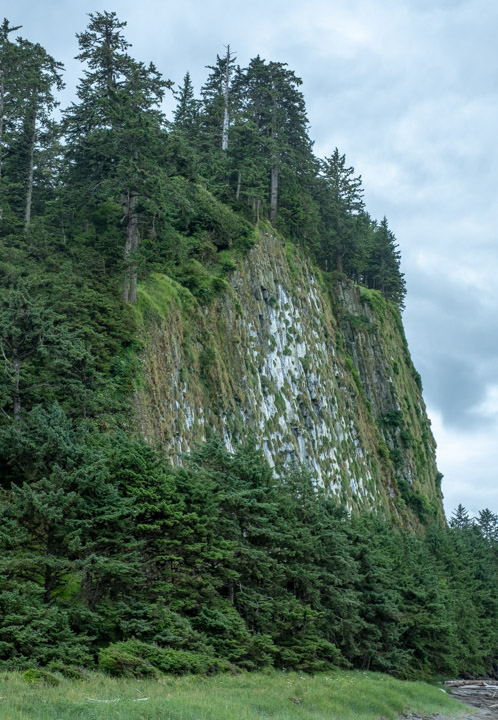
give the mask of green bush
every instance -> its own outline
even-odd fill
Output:
[[[389,450],[384,440],[380,439],[378,448],[379,452],[379,453],[384,459],[389,460],[390,458]]]
[[[250,671],[266,667],[271,667],[274,663],[276,654],[278,653],[278,648],[273,641],[272,637],[267,634],[257,634],[250,637],[244,649],[244,654],[237,660],[237,664],[241,667]]]
[[[284,668],[289,667],[310,673],[330,670],[336,668],[336,663],[340,661],[341,654],[337,647],[330,642],[314,634],[311,634],[303,637],[296,637],[287,646],[282,648],[279,653],[278,664]]]
[[[250,634],[244,621],[236,609],[231,603],[226,602],[217,607],[204,606],[195,619],[194,624],[196,629],[207,636],[217,656],[223,657],[235,663],[243,656],[245,648],[250,639]]]
[[[362,302],[367,304],[381,319],[384,316],[387,305],[386,301],[381,292],[364,287],[360,287],[360,293]]]
[[[394,466],[397,470],[403,466],[403,456],[401,452],[398,448],[393,448],[389,450],[389,456]]]
[[[229,670],[229,663],[204,653],[161,647],[136,640],[131,640],[112,644],[99,653],[99,667],[113,675],[128,677],[153,677],[161,673],[177,674],[178,675],[187,673],[200,674]]]
[[[212,345],[208,345],[201,351],[199,355],[199,359],[201,374],[205,377],[206,372],[215,365],[217,355],[216,350]]]
[[[385,427],[403,427],[403,413],[399,410],[392,410],[383,414],[380,418],[380,423]]]
[[[150,662],[134,652],[133,641],[131,642],[115,643],[100,651],[98,661],[100,669],[112,675],[131,678],[132,677],[155,677],[158,675],[157,671]]]
[[[221,277],[217,276],[213,276],[211,280],[211,288],[214,295],[219,294],[226,291],[229,287],[229,285],[225,279]]]
[[[38,683],[43,682],[49,685],[56,686],[60,685],[60,680],[57,676],[50,672],[46,670],[38,668],[33,668],[25,671],[22,675],[23,679],[27,682],[32,683]]]
[[[88,678],[88,672],[86,672],[84,668],[73,665],[67,665],[60,661],[55,661],[49,664],[49,671],[59,673],[65,677],[72,680],[80,680]]]
[[[362,315],[354,315],[349,313],[345,315],[345,319],[352,328],[357,329],[367,329],[371,330],[373,326],[370,320],[366,316]]]
[[[228,250],[221,250],[217,255],[216,260],[221,269],[225,273],[229,273],[237,269],[237,265],[233,256],[232,251]]]

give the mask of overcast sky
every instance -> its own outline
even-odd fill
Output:
[[[323,157],[338,147],[363,180],[367,211],[380,220],[385,214],[399,242],[408,291],[404,320],[412,357],[423,379],[424,393],[438,446],[438,464],[445,477],[443,488],[448,514],[461,502],[473,514],[486,506],[498,514],[498,296],[498,204],[496,200],[498,184],[498,62],[495,43],[498,35],[498,3],[494,0],[307,0],[224,0],[183,0],[179,2],[116,0],[109,2],[81,0],[16,0],[9,9],[11,24],[23,25],[21,35],[41,44],[67,67],[66,103],[72,96],[81,69],[73,58],[77,51],[75,33],[85,29],[89,12],[109,10],[128,22],[126,33],[134,57],[145,62],[153,60],[163,75],[178,84],[188,69],[198,91],[207,74],[206,68],[229,43],[243,67],[257,54],[268,60],[286,62],[302,80],[316,153]]]

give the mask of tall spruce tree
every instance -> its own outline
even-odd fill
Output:
[[[123,246],[124,281],[122,295],[124,302],[135,303],[138,271],[138,254],[141,243],[141,224],[147,216],[147,207],[155,203],[160,185],[158,161],[162,153],[162,115],[159,107],[166,88],[171,87],[171,83],[162,79],[152,63],[147,66],[131,58],[127,52],[129,45],[121,32],[127,23],[119,21],[115,13],[92,13],[87,31],[78,35],[80,50],[79,58],[89,66],[78,88],[79,103],[66,110],[66,130],[68,137],[68,156],[72,165],[70,175],[90,201],[105,202],[110,198],[122,208],[125,230]]]
[[[189,71],[184,75],[183,84],[179,87],[178,91],[174,93],[177,104],[174,115],[174,127],[180,130],[187,135],[190,139],[194,139],[199,129],[198,125],[199,121],[199,101],[195,99],[193,87]]]
[[[299,88],[302,82],[284,63],[267,62],[258,56],[250,61],[247,69],[238,75],[234,84],[234,95],[239,98],[241,119],[246,122],[252,122],[256,129],[259,140],[259,157],[261,166],[265,168],[268,176],[269,195],[268,200],[270,222],[276,222],[279,200],[279,189],[280,179],[287,169],[299,175],[311,160],[311,143],[308,136],[308,124],[303,96]]]
[[[11,27],[9,22],[5,17],[0,28],[0,214],[2,211],[2,206],[3,188],[2,184],[3,166],[5,151],[5,136],[9,122],[13,122],[12,110],[16,93],[20,80],[18,70],[19,67],[18,46],[10,40],[9,35],[22,27],[18,26]]]
[[[60,91],[64,86],[61,73],[64,65],[54,60],[40,45],[23,40],[20,43],[20,56],[24,89],[23,106],[23,117],[19,132],[16,163],[21,166],[24,177],[23,187],[24,193],[24,231],[28,230],[31,223],[35,169],[43,166],[43,152],[49,152],[57,136],[57,130],[51,114],[58,103],[54,91]]]
[[[498,515],[487,508],[479,512],[477,522],[484,537],[491,542],[498,543]]]
[[[228,44],[224,57],[217,55],[215,65],[207,67],[211,72],[201,90],[202,100],[202,120],[204,132],[211,141],[213,146],[225,151],[229,148],[229,130],[231,117],[234,106],[234,98],[232,90],[233,78],[236,73],[236,59]]]
[[[79,401],[81,411],[85,406],[86,384],[93,375],[93,359],[78,334],[71,329],[63,317],[54,312],[41,297],[34,297],[27,287],[18,286],[0,294],[0,355],[2,359],[0,366],[0,408],[5,415],[19,422],[24,411],[32,409],[37,403],[58,400],[63,403]]]
[[[53,110],[58,104],[55,92],[63,88],[61,72],[64,66],[57,62],[39,45],[20,38],[13,44],[9,39],[9,34],[18,28],[11,28],[5,19],[0,34],[0,205],[3,209],[6,230],[28,229],[31,223],[34,200],[38,201],[38,212],[42,212],[43,199],[50,194],[50,181],[55,147],[57,143],[57,125],[52,118]],[[39,185],[38,198],[33,194]]]
[[[385,216],[380,224],[374,226],[373,241],[370,246],[370,250],[368,262],[368,272],[367,285],[381,291],[383,295],[397,304],[400,308],[404,308],[404,300],[406,293],[406,287],[404,277],[400,270],[400,262],[401,256],[395,236],[389,228],[387,219]]]
[[[472,522],[469,516],[467,509],[460,503],[456,509],[454,510],[450,519],[450,526],[456,528],[460,529],[467,528],[471,526]]]
[[[354,176],[354,167],[347,167],[345,157],[335,148],[333,154],[321,162],[321,174],[325,182],[326,189],[321,198],[321,212],[323,224],[321,243],[321,252],[322,264],[326,270],[336,269],[340,272],[351,273],[357,266],[358,245],[356,231],[356,220],[364,208],[362,183],[361,176]]]

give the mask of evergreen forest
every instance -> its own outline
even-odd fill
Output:
[[[242,69],[229,46],[208,68],[207,80],[196,96],[188,71],[178,88],[154,67],[132,57],[123,22],[113,12],[95,12],[77,39],[81,71],[76,101],[67,108],[58,108],[64,68],[38,44],[24,39],[6,18],[0,28],[0,668],[7,669],[45,668],[68,673],[87,667],[128,676],[246,670],[271,667],[312,672],[336,667],[378,670],[408,679],[488,672],[498,657],[498,517],[486,509],[473,519],[461,505],[448,524],[433,517],[417,534],[370,513],[355,517],[317,486],[302,467],[276,475],[250,435],[231,453],[219,438],[211,437],[175,467],[136,430],[131,402],[140,352],[134,309],[139,283],[155,272],[166,273],[190,293],[198,309],[226,291],[234,257],[250,251],[259,226],[269,226],[307,253],[325,280],[336,273],[380,294],[402,310],[406,291],[397,242],[386,218],[374,220],[364,207],[362,181],[337,148],[325,159],[314,156],[300,79],[284,63],[255,57]],[[177,99],[173,118],[166,118],[161,110],[166,92]]]

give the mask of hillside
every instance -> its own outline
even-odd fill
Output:
[[[443,515],[434,443],[421,392],[421,380],[411,362],[401,319],[406,291],[397,242],[385,218],[375,221],[364,208],[362,182],[336,148],[327,159],[313,155],[300,79],[283,63],[254,58],[241,69],[229,51],[216,61],[197,99],[187,72],[172,121],[165,118],[160,105],[171,85],[153,65],[134,60],[115,12],[91,13],[87,30],[77,35],[82,72],[76,101],[54,120],[64,68],[39,45],[19,37],[6,19],[0,30],[0,667],[8,670],[42,668],[79,678],[82,667],[117,675],[161,678],[166,674],[234,672],[273,668],[311,673],[339,667],[381,671],[406,678],[486,672],[496,658],[498,641],[498,518],[486,509],[474,520],[459,506],[448,525]]]

